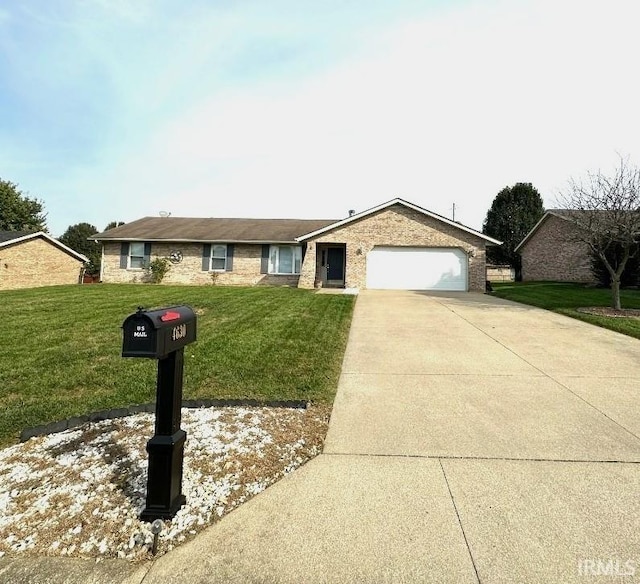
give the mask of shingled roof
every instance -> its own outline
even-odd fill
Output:
[[[161,217],[145,217],[140,219],[95,235],[90,238],[99,241],[142,241],[149,242],[160,241],[183,242],[255,243],[295,243],[295,238],[336,223],[336,219],[260,219]]]
[[[28,231],[0,231],[0,243],[4,243],[7,242],[24,237],[34,232]]]

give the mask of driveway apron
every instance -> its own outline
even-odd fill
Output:
[[[155,561],[143,582],[289,582],[293,583],[398,582],[581,582],[592,580],[640,581],[640,406],[640,341],[555,314],[479,294],[364,291],[358,297],[324,453],[249,501],[191,541]]]

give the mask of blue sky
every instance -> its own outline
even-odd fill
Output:
[[[226,2],[209,0],[0,0],[0,178],[17,183],[22,191],[45,202],[50,232],[57,237],[71,224],[86,221],[102,230],[111,220],[129,221],[166,210],[177,216],[341,218],[399,196],[449,218],[455,203],[456,219],[478,230],[497,191],[518,181],[533,182],[550,208],[569,179],[591,170],[614,168],[619,153],[640,164],[639,4],[634,0],[478,0],[351,0],[283,0]]]

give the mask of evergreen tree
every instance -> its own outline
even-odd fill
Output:
[[[101,245],[90,239],[91,236],[97,234],[98,230],[92,225],[88,223],[80,223],[68,227],[64,234],[58,240],[75,251],[87,256],[89,263],[87,267],[86,272],[91,275],[95,275],[100,272],[101,254]]]
[[[487,263],[506,264],[513,266],[516,272],[516,279],[521,279],[521,259],[519,254],[513,250],[517,246],[544,214],[544,208],[542,199],[538,191],[529,183],[519,183],[512,186],[508,186],[501,190],[495,197],[491,207],[487,213],[483,228],[484,233],[503,242],[503,246],[487,246]]]

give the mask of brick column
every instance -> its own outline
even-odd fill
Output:
[[[316,242],[311,242],[307,244],[306,253],[302,263],[300,277],[298,283],[298,288],[313,289],[315,284],[316,268]]]

